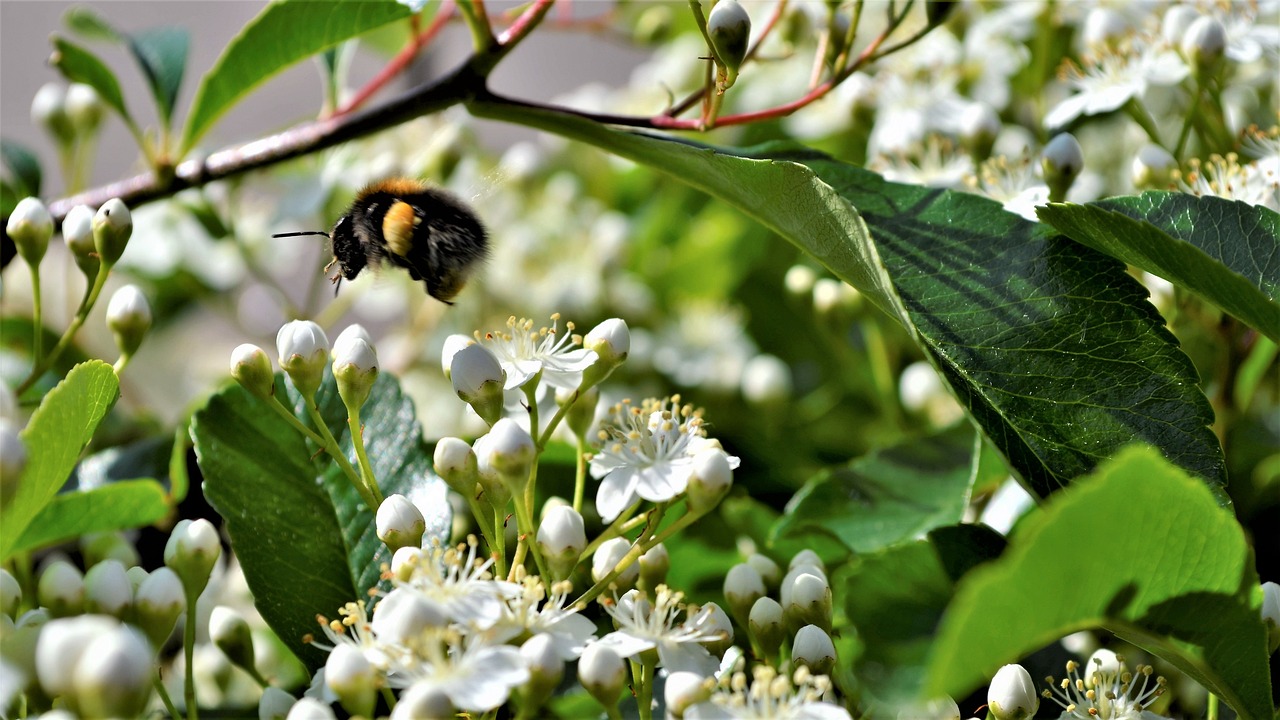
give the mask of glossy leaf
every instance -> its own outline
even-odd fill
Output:
[[[1043,507],[1044,511],[1020,527],[1001,559],[976,571],[961,581],[938,635],[929,664],[929,691],[962,695],[988,679],[1002,665],[1078,629],[1103,626],[1168,661],[1229,703],[1243,718],[1271,718],[1272,710],[1265,630],[1251,595],[1258,584],[1247,539],[1231,511],[1220,508],[1209,489],[1144,446],[1126,449]]]
[[[1213,411],[1197,386],[1197,372],[1146,298],[1145,289],[1126,274],[1123,264],[1000,208],[999,203],[973,195],[888,182],[876,174],[796,146],[770,145],[742,154],[611,129],[571,117],[529,109],[471,103],[472,113],[558,132],[663,171],[732,204],[807,251],[904,325],[1029,490],[1043,497],[1063,487],[1129,442],[1149,442],[1190,472],[1214,484],[1225,485],[1225,466],[1219,442],[1209,429]]]
[[[188,31],[179,27],[160,27],[132,34],[128,38],[128,46],[146,76],[162,122],[165,126],[169,126],[185,71],[190,39]]]
[[[20,435],[27,452],[27,463],[15,496],[0,508],[0,561],[7,560],[19,547],[19,541],[33,521],[50,502],[67,481],[81,454],[92,438],[95,430],[119,396],[119,383],[112,366],[94,359],[77,366],[54,388],[46,394]]]
[[[42,183],[42,170],[37,157],[31,150],[19,143],[6,139],[0,139],[0,158],[10,175],[12,188],[19,197],[39,197]]]
[[[286,421],[236,384],[218,393],[193,417],[192,432],[207,499],[223,517],[260,613],[290,649],[314,670],[327,655],[302,642],[303,635],[316,632],[316,614],[334,617],[343,604],[368,597],[364,593],[378,581],[379,563],[390,560],[385,547],[375,537],[371,514],[328,457],[314,447]],[[383,492],[423,496],[428,509],[428,533],[445,538],[451,524],[444,483],[425,472],[430,462],[411,404],[401,393],[393,377],[381,374],[362,413],[367,448]],[[354,463],[342,408],[330,377],[317,398],[323,416]],[[276,377],[276,388],[287,404],[296,399],[283,376]]]
[[[351,0],[318,3],[305,0],[284,0],[269,5],[232,40],[214,66],[204,77],[196,93],[183,137],[182,150],[185,155],[229,108],[267,79],[287,67],[359,34],[413,14],[408,6],[389,0],[378,2]]]
[[[1179,192],[1148,192],[1139,196],[1117,197],[1086,205],[1053,204],[1037,209],[1039,217],[1073,239],[1190,290],[1273,339],[1280,342],[1280,215],[1266,208],[1209,196],[1201,197]]]
[[[967,422],[931,437],[913,439],[898,446],[874,452],[843,467],[820,474],[795,495],[775,531],[778,538],[794,538],[818,533],[834,538],[856,553],[872,552],[918,536],[937,527],[958,523],[963,518],[981,454],[981,442]]]
[[[32,550],[72,540],[87,533],[113,532],[140,528],[156,523],[167,515],[170,509],[163,487],[153,479],[136,479],[116,482],[90,490],[79,490],[58,495],[42,509],[16,543],[15,551],[20,552]]]
[[[120,85],[113,71],[94,54],[88,50],[62,37],[55,35],[52,40],[56,49],[49,61],[70,81],[83,83],[92,86],[104,102],[128,121],[132,122]]]

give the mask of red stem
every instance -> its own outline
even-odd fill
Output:
[[[333,113],[333,117],[342,116],[360,107],[385,86],[396,76],[405,70],[425,47],[438,35],[452,18],[454,7],[451,0],[444,0],[440,8],[433,18],[431,25],[423,32],[414,36],[408,45],[397,54],[380,72],[360,89],[352,98]]]

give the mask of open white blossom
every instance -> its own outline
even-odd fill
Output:
[[[694,468],[694,458],[702,449],[719,446],[718,442],[706,437],[700,412],[687,405],[681,406],[679,395],[659,400],[648,399],[638,408],[627,402],[614,406],[600,433],[603,448],[591,459],[590,470],[593,477],[601,480],[596,499],[597,510],[605,522],[610,522],[639,498],[654,502],[665,502],[684,492]],[[736,468],[739,462],[736,457],[729,457],[730,468]]]
[[[752,680],[749,684],[744,671],[722,673],[716,690],[708,701],[694,705],[685,711],[684,720],[774,719],[779,720],[850,720],[851,714],[841,706],[823,701],[822,696],[833,686],[827,676],[811,674],[807,668],[801,666],[793,673],[781,672],[767,665],[758,665],[752,669]]]
[[[582,615],[573,606],[565,608],[571,588],[570,583],[558,583],[552,586],[549,596],[543,581],[538,576],[529,576],[523,580],[521,593],[508,599],[503,608],[503,614],[496,624],[486,633],[486,637],[503,642],[512,639],[542,634],[549,637],[555,652],[561,660],[567,661],[579,658],[588,641],[594,638],[596,628],[594,623]]]
[[[1191,72],[1175,51],[1136,41],[1127,48],[1103,52],[1097,56],[1086,58],[1085,66],[1067,65],[1061,78],[1074,90],[1073,94],[1050,109],[1043,120],[1046,128],[1062,128],[1080,115],[1095,115],[1118,110],[1133,98],[1142,99],[1150,85],[1172,85],[1182,81]]]
[[[618,629],[597,641],[625,658],[656,648],[659,659],[658,664],[669,672],[687,671],[710,677],[718,670],[719,662],[702,644],[723,639],[723,633],[705,617],[714,611],[709,605],[689,614],[687,607],[681,603],[683,595],[660,584],[655,591],[655,596],[652,602],[641,592],[632,590],[616,601],[605,600],[602,604],[614,620]],[[682,614],[686,615],[685,621],[677,625],[677,618]]]
[[[407,580],[395,581],[396,587],[413,590],[442,607],[453,622],[484,629],[491,627],[502,618],[507,600],[520,596],[521,588],[516,584],[494,579],[489,572],[494,559],[480,560],[477,556],[477,539],[471,535],[466,546],[444,547],[437,544],[418,555]]]
[[[574,324],[566,323],[563,334],[559,328],[559,314],[552,314],[552,326],[535,328],[532,319],[509,317],[506,330],[477,335],[477,339],[494,353],[506,374],[506,389],[511,390],[522,387],[533,378],[540,375],[541,381],[554,388],[572,390],[578,388],[582,381],[582,372],[596,360],[596,353],[579,347],[582,338],[573,334]]]
[[[466,639],[456,633],[444,633],[438,642],[423,642],[428,657],[417,658],[415,662],[401,662],[389,677],[392,687],[412,687],[434,689],[445,694],[457,709],[479,713],[488,711],[506,702],[511,691],[529,681],[529,673],[518,648],[510,645],[490,645],[475,639]]]
[[[1167,683],[1163,676],[1153,677],[1153,668],[1149,665],[1140,665],[1132,673],[1122,657],[1101,649],[1091,657],[1082,674],[1080,664],[1071,660],[1066,665],[1067,675],[1059,682],[1047,677],[1052,687],[1041,696],[1058,704],[1063,710],[1060,720],[1075,718],[1082,720],[1155,720],[1161,717],[1145,710],[1166,691]]]

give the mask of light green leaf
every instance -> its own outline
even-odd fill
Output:
[[[131,34],[128,38],[128,46],[141,67],[147,79],[163,125],[169,126],[185,71],[190,39],[188,31],[179,27],[160,27]]]
[[[868,171],[795,146],[765,146],[743,154],[612,129],[566,115],[476,101],[467,106],[475,114],[559,133],[658,169],[731,204],[805,250],[906,327],[1028,489],[1043,497],[1065,486],[1123,446],[1136,441],[1149,442],[1187,470],[1216,485],[1225,485],[1225,466],[1220,445],[1210,429],[1212,410],[1197,386],[1197,373],[1146,297],[1145,289],[1127,274],[1123,264],[1009,212],[991,200],[967,194],[892,183]]]
[[[215,395],[193,418],[192,433],[206,496],[224,520],[260,613],[276,633],[312,670],[322,665],[327,655],[302,641],[305,634],[317,632],[316,614],[333,617],[345,603],[367,598],[366,591],[377,583],[380,563],[390,560],[386,549],[376,537],[371,514],[329,458],[303,438],[290,424],[236,384]],[[439,511],[427,518],[429,535],[447,539],[450,518],[444,483],[427,472],[430,461],[411,402],[402,395],[394,378],[381,373],[362,412],[367,449],[384,494],[421,495]],[[323,417],[354,463],[344,417],[331,376],[327,378],[317,399]],[[286,403],[298,400],[282,375],[276,377],[276,389]]]
[[[963,518],[981,454],[981,441],[967,422],[936,435],[910,440],[900,445],[874,452],[841,468],[825,472],[807,483],[788,504],[785,515],[775,528],[777,537],[797,538],[816,533],[832,537],[856,553],[872,552],[918,536],[937,527],[958,523]]]
[[[42,183],[42,171],[37,157],[31,150],[19,143],[6,139],[0,139],[0,156],[5,167],[9,171],[14,192],[21,197],[39,197]]]
[[[69,81],[87,84],[94,88],[105,103],[116,111],[126,122],[133,123],[132,117],[128,110],[118,81],[113,71],[94,54],[86,49],[55,34],[52,39],[55,49],[50,61]]]
[[[141,528],[155,523],[164,518],[170,509],[163,487],[152,479],[136,479],[116,482],[90,490],[83,490],[60,494],[44,507],[17,542],[15,552],[24,552],[72,540],[87,533],[110,532]]]
[[[1147,192],[1139,196],[1117,197],[1086,205],[1053,204],[1037,209],[1039,217],[1073,239],[1190,290],[1278,342],[1280,337],[1280,215],[1266,208],[1210,196],[1201,197],[1179,192]]]
[[[373,2],[354,0],[315,2],[304,0],[282,0],[270,4],[233,39],[214,66],[204,77],[196,93],[188,119],[182,143],[182,154],[188,152],[195,144],[228,109],[264,81],[286,67],[367,31],[411,15],[410,7],[391,0]]]
[[[111,366],[101,361],[93,360],[75,366],[61,383],[46,394],[20,435],[28,455],[27,464],[15,496],[0,509],[0,562],[7,560],[19,548],[19,540],[36,517],[50,502],[67,481],[79,457],[92,438],[95,430],[119,396],[118,380]]]
[[[97,12],[91,8],[80,6],[73,6],[63,16],[64,23],[72,30],[87,38],[115,42],[121,41],[121,34]]]
[[[1231,512],[1218,506],[1210,490],[1145,446],[1126,449],[1043,507],[1043,512],[1020,527],[1003,557],[963,578],[940,629],[929,663],[927,690],[961,696],[985,681],[1001,666],[1064,635],[1085,628],[1103,626],[1173,664],[1227,702],[1243,718],[1270,718],[1273,714],[1264,627],[1251,595],[1258,584],[1247,539]]]

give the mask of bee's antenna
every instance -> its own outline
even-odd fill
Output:
[[[281,233],[272,235],[273,238],[292,237],[298,236],[319,235],[330,237],[328,232],[322,231],[304,231],[300,232]]]

